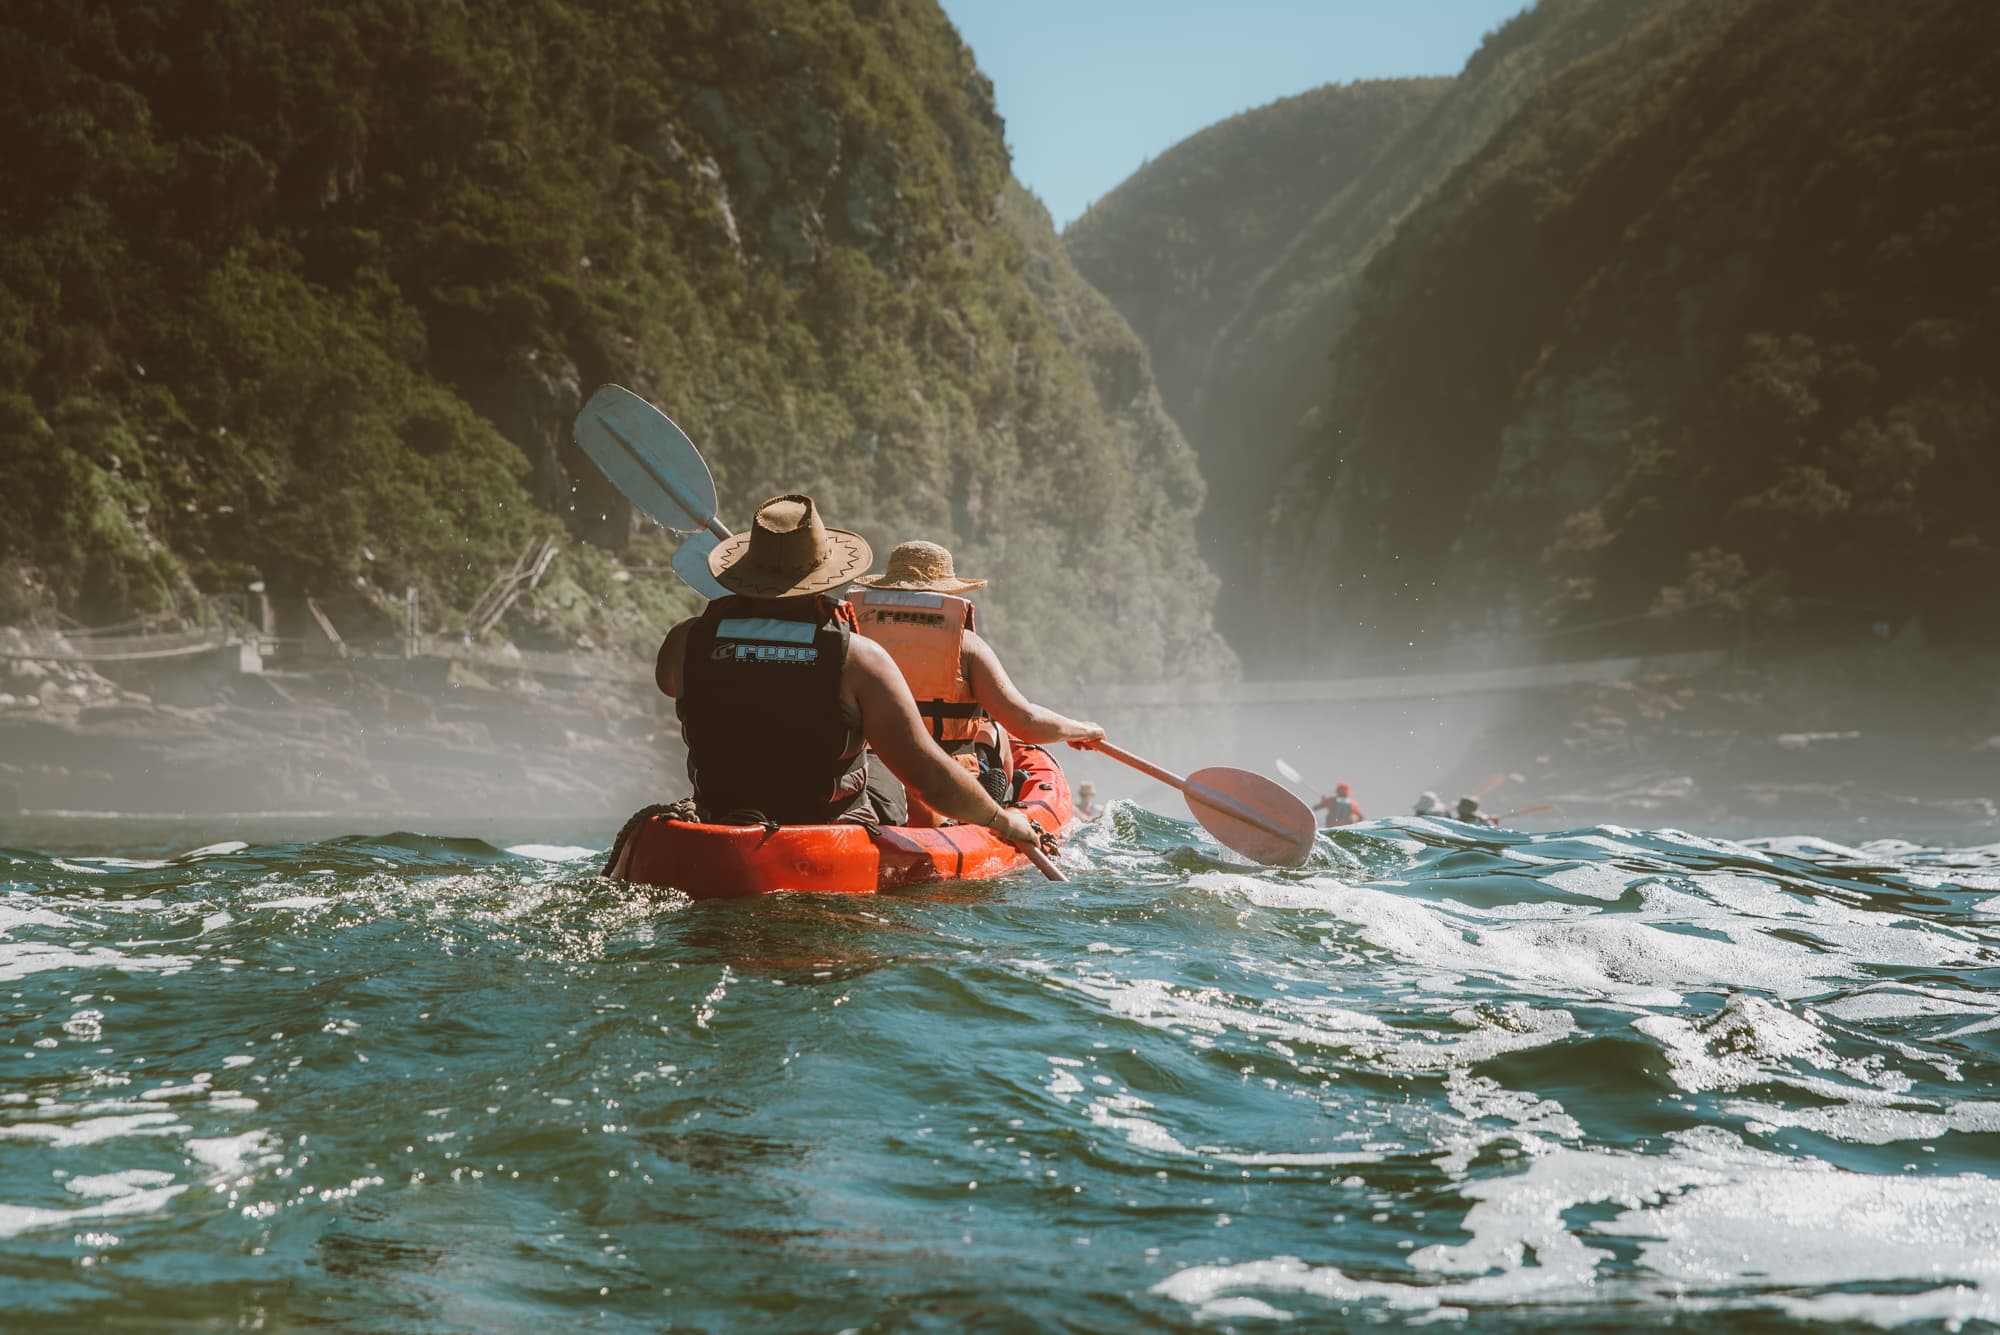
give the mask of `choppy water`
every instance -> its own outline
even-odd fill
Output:
[[[1476,1328],[1978,1326],[2000,1318],[2000,850],[1705,839],[1616,829],[1479,838],[1463,827],[1404,821],[1331,835],[1303,873],[1232,871],[1192,827],[1122,805],[1070,853],[1071,885],[1021,878],[920,896],[689,904],[600,882],[589,851],[401,835],[127,858],[0,850],[0,1303],[8,1329],[653,1330],[1257,1329],[1466,1319]]]

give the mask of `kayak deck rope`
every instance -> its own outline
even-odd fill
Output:
[[[669,803],[651,804],[635,812],[623,825],[614,840],[600,875],[608,877],[613,873],[630,839],[639,828],[656,816],[665,815],[670,819],[691,822],[696,819],[695,805],[691,797]]]

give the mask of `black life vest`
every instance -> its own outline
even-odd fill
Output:
[[[848,755],[852,728],[841,707],[840,689],[854,617],[850,606],[838,600],[817,595],[774,601],[726,598],[712,601],[692,627],[685,644],[677,711],[687,748],[689,774],[701,819],[731,823],[815,824],[833,821],[864,798],[866,774],[862,752]]]

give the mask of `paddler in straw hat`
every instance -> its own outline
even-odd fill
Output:
[[[1028,742],[1087,744],[1106,735],[1097,723],[1072,719],[1031,702],[1016,689],[993,649],[974,629],[974,607],[962,595],[987,586],[986,579],[957,577],[951,551],[936,543],[910,540],[892,549],[882,573],[858,579],[853,601],[861,633],[885,648],[901,670],[932,737],[995,796],[1004,796],[1011,776],[1009,737]]]
[[[701,615],[674,625],[663,641],[655,668],[659,688],[677,701],[697,810],[703,820],[727,823],[813,824],[847,820],[869,825],[902,823],[906,815],[900,780],[938,812],[1024,845],[1037,842],[1038,829],[1020,810],[1003,807],[942,751],[928,733],[900,672],[884,648],[854,633],[854,611],[834,594],[868,567],[872,554],[864,538],[824,525],[810,496],[794,494],[772,498],[760,506],[748,530],[719,544],[709,556],[710,571],[733,596],[712,601]]]

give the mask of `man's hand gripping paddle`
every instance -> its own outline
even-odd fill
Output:
[[[1220,842],[1231,849],[1264,865],[1298,867],[1307,860],[1319,831],[1313,813],[1300,800],[1277,783],[1248,771],[1227,767],[1207,767],[1184,778],[1107,742],[1098,741],[1074,744],[1104,754],[1180,791],[1196,819]]]
[[[688,436],[655,406],[622,387],[607,385],[594,392],[575,418],[572,437],[626,499],[668,530],[685,536],[672,561],[672,568],[693,590],[712,600],[729,595],[709,571],[708,556],[719,540],[733,536],[717,517],[717,495],[710,469]],[[1050,858],[1053,840],[1045,834],[1042,844],[1020,850],[1052,881],[1067,880]]]

